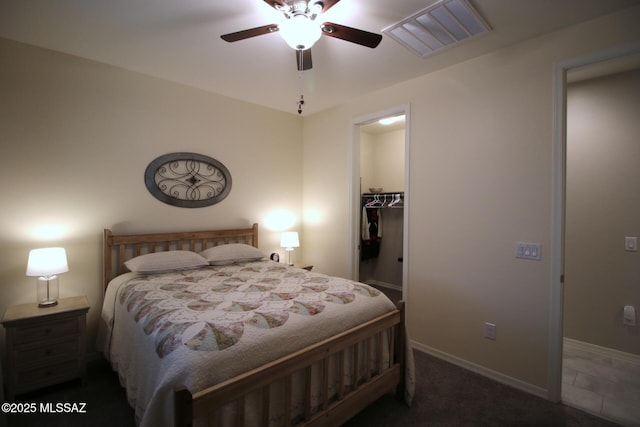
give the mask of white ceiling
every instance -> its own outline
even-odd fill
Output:
[[[419,76],[523,40],[624,8],[639,4],[640,0],[469,0],[492,29],[490,33],[423,59],[416,56],[386,36],[375,50],[329,37],[322,37],[313,48],[313,69],[303,73],[302,83],[296,68],[294,51],[275,33],[232,43],[221,40],[220,35],[240,30],[278,22],[279,14],[261,0],[1,0],[0,5],[0,37],[6,38],[102,62],[295,114],[303,82],[305,99],[304,114],[310,114],[345,102],[355,96]],[[379,33],[384,28],[432,4],[434,0],[341,0],[320,19]]]

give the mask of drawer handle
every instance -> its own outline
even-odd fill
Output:
[[[53,329],[48,328],[44,330],[45,335],[47,335],[51,334],[52,330]]]
[[[47,349],[45,352],[45,356],[51,356],[53,353],[54,352],[50,349]]]

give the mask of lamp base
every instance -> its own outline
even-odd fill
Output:
[[[291,249],[287,248],[286,250],[288,254],[288,265],[293,266],[292,255],[293,251],[292,247]]]
[[[38,303],[38,306],[42,308],[50,307],[54,306],[58,304],[58,301],[56,300],[48,300],[46,301],[42,301]]]
[[[37,298],[38,306],[42,308],[51,307],[57,305],[57,300],[59,295],[58,288],[59,290],[58,276],[54,275],[50,276],[44,276],[39,278],[37,282]]]

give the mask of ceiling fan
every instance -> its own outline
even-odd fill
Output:
[[[281,24],[271,24],[249,29],[227,34],[220,37],[227,42],[234,42],[257,36],[279,32],[285,40],[296,52],[297,67],[300,72],[312,68],[311,47],[322,35],[336,38],[371,48],[376,48],[382,39],[381,35],[358,29],[330,22],[318,23],[317,18],[341,0],[264,0],[267,4],[283,14],[285,19]]]

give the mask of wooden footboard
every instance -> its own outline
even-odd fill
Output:
[[[195,420],[207,420],[202,425],[215,426],[219,411],[228,404],[235,404],[235,426],[245,426],[244,420],[246,397],[252,393],[261,393],[261,402],[255,410],[259,412],[260,425],[267,425],[270,418],[269,388],[278,381],[285,381],[284,420],[291,420],[290,410],[292,397],[291,390],[292,377],[295,373],[304,372],[304,413],[298,425],[313,426],[335,426],[343,423],[395,387],[397,398],[402,399],[404,391],[405,356],[404,351],[404,303],[400,302],[396,310],[330,338],[202,391],[193,394],[185,388],[177,389],[174,396],[175,426],[191,426]],[[329,393],[328,365],[331,357],[337,357],[339,373],[343,373],[345,369],[352,369],[352,378],[360,378],[352,387],[340,382],[337,393]],[[311,386],[311,368],[319,363],[322,368],[321,384]],[[321,406],[313,411],[311,401],[312,388],[321,392]],[[361,371],[359,361],[379,360],[378,366],[366,366],[364,378],[356,373]],[[383,364],[385,349],[389,352],[389,364]],[[337,375],[341,382],[345,375]],[[369,357],[371,352],[376,352],[375,357]],[[365,352],[364,357],[359,357],[361,351]],[[383,340],[383,333],[388,338]]]

